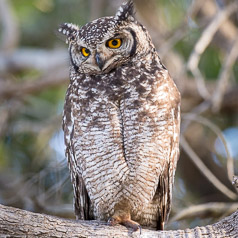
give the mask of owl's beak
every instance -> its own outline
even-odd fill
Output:
[[[96,62],[97,64],[100,69],[102,70],[103,67],[105,62],[104,62],[100,56],[99,52],[98,54],[97,52],[95,56]]]

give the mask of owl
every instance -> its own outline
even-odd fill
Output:
[[[121,224],[135,231],[143,226],[152,228],[163,229],[171,209],[172,191],[176,166],[179,155],[180,107],[180,94],[164,65],[162,63],[147,31],[134,17],[133,1],[129,1],[121,6],[114,16],[99,18],[81,27],[68,23],[62,24],[59,28],[59,32],[66,36],[66,42],[69,46],[70,70],[70,82],[67,90],[64,108],[63,123],[67,158],[74,192],[74,203],[76,218],[85,220],[94,219],[108,221],[109,225]]]

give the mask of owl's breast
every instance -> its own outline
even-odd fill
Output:
[[[93,203],[95,218],[107,219],[109,215],[112,215],[114,207],[114,200],[119,199],[122,195],[122,185],[125,178],[128,173],[128,169],[126,165],[122,147],[121,127],[120,118],[120,112],[115,102],[120,97],[120,89],[113,84],[106,85],[107,79],[103,77],[101,79],[85,76],[85,81],[80,81],[71,89],[75,92],[70,94],[72,102],[72,112],[74,120],[74,135],[73,142],[76,153],[76,158],[78,166],[82,172],[82,176],[90,198]]]

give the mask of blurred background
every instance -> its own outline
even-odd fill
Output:
[[[232,176],[238,173],[238,65],[237,61],[238,51],[238,0],[135,0],[137,19],[147,27],[158,50],[160,56],[176,83],[182,96],[181,154],[175,180],[172,212],[166,229],[180,229],[213,223],[236,210],[238,206],[238,196],[232,184]],[[70,22],[82,25],[99,17],[114,14],[122,1],[115,0],[0,0],[0,203],[32,211],[66,217],[74,218],[72,189],[67,164],[64,155],[64,146],[61,120],[65,94],[69,80],[68,73],[69,62],[66,44],[57,33],[58,24]]]

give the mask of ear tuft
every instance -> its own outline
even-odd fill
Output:
[[[66,42],[67,44],[70,41],[74,41],[76,38],[78,34],[79,28],[78,26],[71,23],[64,23],[59,26],[58,31],[59,32],[66,36],[67,37]]]
[[[117,12],[115,16],[115,20],[119,22],[121,21],[134,20],[134,5],[132,0],[129,0],[129,1],[125,3],[121,6],[120,7]]]

